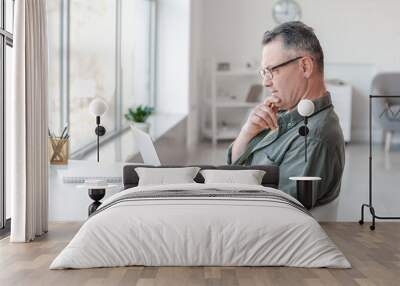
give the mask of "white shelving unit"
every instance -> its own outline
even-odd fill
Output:
[[[241,127],[237,122],[232,124],[229,123],[229,118],[223,117],[223,110],[231,115],[235,114],[235,120],[243,122],[245,119],[243,115],[260,103],[256,102],[246,102],[246,98],[252,84],[261,84],[261,80],[258,76],[257,71],[252,69],[234,69],[226,71],[219,71],[215,70],[216,65],[214,64],[211,69],[207,94],[208,96],[203,96],[203,101],[204,115],[202,121],[202,135],[211,139],[213,144],[216,144],[218,140],[235,139],[239,132]],[[220,91],[225,88],[229,88],[227,82],[232,81],[237,88],[235,96],[222,95]],[[228,122],[228,125],[221,125],[221,121]],[[265,91],[263,88],[262,97],[265,96]]]

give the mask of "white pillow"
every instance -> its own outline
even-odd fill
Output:
[[[200,172],[204,178],[206,183],[229,183],[244,184],[257,185],[261,185],[263,177],[266,172],[261,170],[223,170],[207,169]]]
[[[138,186],[155,185],[174,184],[195,183],[194,179],[200,169],[199,167],[192,167],[170,168],[154,168],[138,167],[134,169],[138,173],[139,179]]]

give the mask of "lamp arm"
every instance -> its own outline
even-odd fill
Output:
[[[106,129],[102,126],[100,124],[100,116],[96,116],[96,123],[97,127],[95,129],[95,133],[97,136],[97,160],[99,163],[99,140],[100,136],[101,136],[105,135],[106,131]]]
[[[304,117],[304,122],[306,131],[305,134],[304,139],[305,137],[305,162],[307,162],[307,142],[308,128],[307,126],[308,122],[308,117]]]
[[[99,138],[100,136],[99,132],[100,120],[100,116],[96,116],[96,122],[97,126],[95,132],[97,136],[97,162],[99,162]]]
[[[305,140],[305,162],[307,162],[307,135],[304,136]]]

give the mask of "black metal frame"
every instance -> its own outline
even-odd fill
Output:
[[[400,95],[369,95],[369,204],[364,203],[361,207],[361,219],[358,221],[361,226],[364,222],[364,209],[365,207],[369,208],[370,212],[372,216],[372,225],[370,225],[370,230],[375,230],[375,219],[389,220],[388,219],[392,220],[396,220],[400,219],[400,217],[391,217],[381,216],[377,215],[373,206],[372,197],[372,99],[377,98],[400,98]]]

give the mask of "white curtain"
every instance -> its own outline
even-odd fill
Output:
[[[48,183],[47,130],[48,126],[47,113],[48,59],[47,36],[46,0],[16,0],[15,4],[14,33],[14,50],[13,91],[10,100],[10,107],[7,126],[10,145],[8,145],[10,174],[11,202],[11,231],[10,242],[26,242],[30,241],[46,232],[48,228]]]

